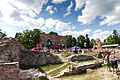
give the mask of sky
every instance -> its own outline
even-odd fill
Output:
[[[37,28],[41,30],[46,33],[48,33],[52,31],[56,32],[60,35],[64,35],[62,36],[68,35],[72,35],[73,37],[77,37],[80,35],[84,35],[88,34],[90,39],[94,39],[99,38],[103,41],[105,39],[111,34],[114,29],[120,31],[120,0],[0,0],[0,29],[7,34],[8,37],[14,37],[17,32],[22,32],[27,29],[31,30],[35,28]]]

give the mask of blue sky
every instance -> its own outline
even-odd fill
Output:
[[[51,31],[57,32],[59,35],[63,35],[63,36],[67,35],[71,35],[75,37],[79,37],[77,36],[82,35],[88,34],[91,39],[94,38],[94,39],[99,38],[102,40],[106,38],[109,34],[110,35],[114,28],[115,29],[119,31],[120,31],[120,0],[0,0],[0,29],[2,29],[2,31],[5,31],[8,37],[14,37],[16,32],[21,32],[24,30],[28,29],[32,29],[36,28],[40,29],[44,32],[48,33]]]

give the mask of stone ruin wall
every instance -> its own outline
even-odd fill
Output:
[[[21,66],[28,66],[37,65],[35,66],[40,65],[45,65],[55,63],[53,64],[57,63],[61,63],[62,61],[59,57],[50,53],[46,52],[40,52],[26,51],[22,51],[22,54],[20,56],[20,61],[19,62]]]
[[[17,62],[8,63],[0,62],[0,80],[19,80],[19,63]]]
[[[44,43],[44,46],[49,38],[50,39],[54,45],[60,44],[63,43],[65,44],[65,48],[66,46],[66,37],[64,36],[54,35],[42,33],[40,35],[41,39],[41,43]]]
[[[81,55],[77,54],[79,55],[72,55],[68,57],[68,60],[71,61],[83,61],[90,60],[94,60],[96,59],[92,56],[87,55],[83,55],[79,54]]]
[[[25,50],[25,49],[21,43],[16,39],[12,38],[1,38],[0,41],[0,61],[7,62],[18,62],[19,60],[19,56],[21,53],[20,52],[21,50]]]
[[[58,56],[54,55],[50,53],[44,52],[40,52],[26,51],[26,50],[22,44],[17,40],[14,38],[3,38],[1,39],[0,40],[0,53],[1,51],[0,56],[0,61],[7,62],[19,62],[20,66],[23,65],[29,65],[27,66],[32,65],[42,65],[54,63],[60,63],[61,61]]]
[[[94,43],[92,50],[97,50],[98,51],[102,49],[102,44],[99,38],[98,37],[95,41],[95,45]]]
[[[45,52],[44,53],[42,52],[38,52],[26,51],[26,50],[22,44],[17,40],[14,38],[1,38],[0,41],[0,80],[19,80],[19,66],[25,66],[23,65],[27,66],[32,65],[30,66],[37,65],[42,65],[54,63],[60,63],[61,61],[58,56]],[[20,62],[18,63],[13,63],[15,62]]]
[[[76,74],[79,74],[87,72],[87,69],[93,69],[98,67],[102,67],[102,62],[98,62],[94,63],[91,63],[83,65],[79,65],[75,66],[77,65],[73,66],[75,65],[67,67],[66,69],[62,71],[57,75],[55,77],[68,76]]]

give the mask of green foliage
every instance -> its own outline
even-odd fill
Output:
[[[84,48],[85,37],[83,35],[79,35],[81,36],[77,37],[78,42],[78,46],[82,48]]]
[[[21,43],[26,47],[24,48],[30,49],[34,47],[35,47],[36,43],[39,43],[40,41],[40,37],[39,33],[42,32],[38,29],[33,29],[35,30],[24,30],[23,33],[18,32],[20,33],[16,33],[15,38],[19,39],[20,42],[21,40]]]
[[[51,31],[50,33],[49,31],[49,34],[54,35],[58,35],[58,33],[56,32]]]
[[[88,34],[86,34],[85,40],[86,46],[85,44],[85,48],[91,48],[90,41],[90,40],[88,36]]]
[[[104,39],[104,43],[107,44],[120,44],[120,36],[117,31],[118,30],[113,30],[113,34],[111,34],[110,37],[109,35],[105,41]]]
[[[72,46],[76,46],[77,45],[77,41],[75,37],[73,37],[72,42]]]
[[[67,41],[66,39],[66,44],[68,48],[71,47],[72,47],[72,42],[73,42],[72,38],[73,40],[72,35],[66,35]]]
[[[2,32],[1,28],[0,31],[0,38],[2,38],[6,36],[6,33]]]
[[[63,66],[49,73],[50,74],[58,74],[59,73],[70,65],[70,63],[68,63]]]
[[[95,40],[93,39],[92,38],[90,42],[92,43],[90,43],[91,47],[92,48],[95,43]]]

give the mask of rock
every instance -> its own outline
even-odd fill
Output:
[[[86,72],[89,73],[93,71],[92,69],[87,69]]]
[[[29,79],[34,80],[50,80],[48,79],[46,74],[41,72],[37,69],[31,68],[33,69],[25,70],[20,70],[20,80],[25,80]]]

